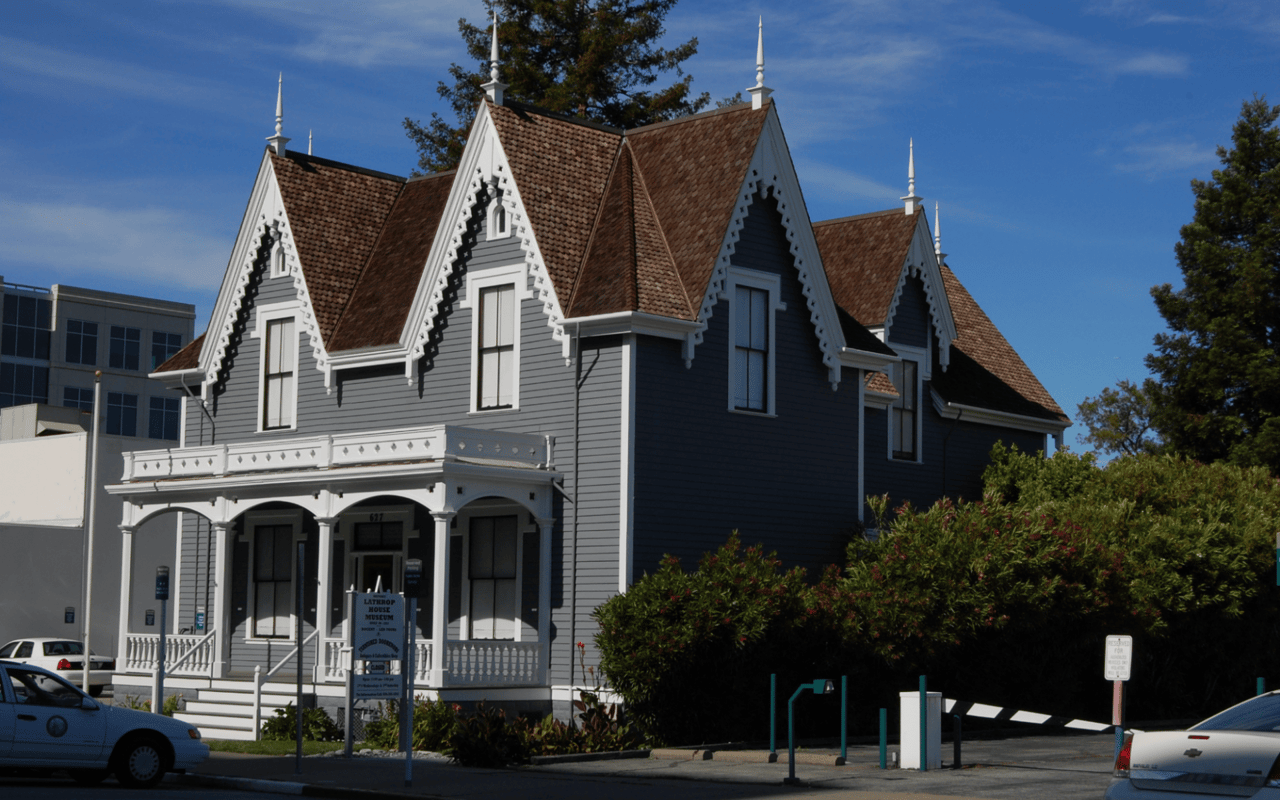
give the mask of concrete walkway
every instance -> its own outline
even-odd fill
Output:
[[[879,770],[877,746],[850,747],[847,765],[833,766],[838,750],[818,749],[802,751],[795,770],[800,786],[784,786],[789,771],[785,749],[776,763],[769,763],[765,752],[721,751],[689,757],[643,757],[554,762],[509,769],[462,768],[439,758],[415,758],[412,787],[405,787],[403,758],[304,757],[301,775],[295,774],[294,758],[215,753],[186,781],[228,788],[322,797],[419,797],[476,800],[597,800],[602,796],[615,800],[675,800],[820,796],[834,800],[914,800],[1023,798],[1100,799],[1110,781],[1114,736],[1106,734],[1024,737],[963,743],[962,770],[951,769],[952,747],[944,743],[944,770]]]

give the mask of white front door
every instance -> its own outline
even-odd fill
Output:
[[[514,515],[473,517],[470,522],[469,566],[471,639],[514,639],[517,604],[516,594],[518,561],[518,517]]]

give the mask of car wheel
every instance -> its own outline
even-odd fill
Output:
[[[88,786],[93,786],[102,782],[110,773],[110,769],[79,769],[70,771],[71,778],[78,784]]]
[[[115,772],[118,782],[129,788],[151,788],[160,782],[165,772],[165,761],[163,745],[152,737],[140,737],[124,744],[117,753]]]
[[[90,696],[96,698],[100,696],[103,692],[105,685],[91,685],[89,688],[89,692]]]

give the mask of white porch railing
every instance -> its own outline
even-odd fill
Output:
[[[316,629],[298,645],[281,658],[277,664],[269,669],[264,675],[261,664],[255,666],[253,680],[253,729],[257,740],[261,735],[261,696],[263,683],[268,680],[283,668],[292,659],[297,658],[296,668],[300,673],[303,669],[303,654],[308,643],[313,639],[318,639],[320,631]],[[302,714],[300,708],[297,713]]]
[[[551,464],[553,437],[439,425],[409,429],[363,432],[271,441],[256,441],[174,449],[125,452],[122,482],[155,480],[176,477],[213,476],[270,470],[317,469],[412,460],[465,460],[543,468]]]
[[[166,660],[168,667],[166,674],[208,677],[212,675],[214,656],[213,630],[201,635],[166,635]],[[124,671],[128,673],[154,673],[158,667],[159,649],[159,635],[129,633],[126,637]]]
[[[444,687],[469,686],[486,687],[542,685],[545,681],[541,666],[542,645],[537,642],[524,642],[474,640],[470,641],[451,641],[446,644]],[[346,679],[346,643],[339,639],[326,639],[324,649],[326,657],[323,674],[326,681],[340,682]],[[431,641],[419,641],[415,646],[415,684],[427,684],[433,663],[433,649]],[[399,662],[392,662],[390,668],[391,674],[400,674]]]

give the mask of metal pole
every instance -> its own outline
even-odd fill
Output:
[[[793,694],[788,702],[788,736],[789,758],[789,769],[788,778],[783,781],[787,784],[797,784],[799,783],[795,776],[795,747],[794,724],[794,702],[805,689],[810,688],[810,684],[802,684]]]
[[[96,520],[96,499],[98,488],[98,452],[101,385],[102,370],[96,370],[95,375],[93,414],[90,441],[91,456],[88,508],[86,523],[87,533],[87,541],[85,561],[86,579],[83,613],[84,627],[84,646],[82,676],[82,688],[87,694],[90,688],[89,679],[92,665],[91,658],[91,636],[94,545],[94,532]],[[128,615],[128,609],[121,608],[119,614]],[[1280,571],[1278,571],[1278,585],[1280,585]]]
[[[962,768],[962,717],[958,714],[953,714],[953,769],[958,770]]]
[[[296,742],[295,775],[302,775],[301,765],[303,754],[303,719],[304,715],[303,702],[303,619],[305,608],[305,542],[299,542],[297,554],[297,591],[296,600],[295,639],[297,644],[296,657]]]
[[[1266,681],[1265,677],[1258,677],[1256,687],[1256,694],[1260,696],[1266,693]]]
[[[345,593],[345,607],[346,611],[345,624],[347,629],[345,663],[345,712],[344,755],[347,759],[351,759],[353,752],[353,729],[354,719],[353,698],[354,670],[355,662],[353,645],[354,627],[352,620],[355,589],[353,584]]]
[[[159,640],[158,667],[156,684],[158,697],[153,699],[152,711],[159,714],[163,714],[164,700],[164,686],[166,655],[167,615],[167,599],[161,599],[161,624]]]
[[[847,762],[847,711],[848,707],[847,696],[847,676],[842,676],[841,681],[841,713],[840,730],[841,752],[841,759]]]
[[[881,708],[879,712],[880,730],[879,769],[887,769],[887,708]]]
[[[927,676],[922,674],[919,678],[920,728],[919,734],[920,744],[920,760],[919,771],[928,771],[928,753],[927,746],[928,740],[927,721],[928,717],[927,704]]]
[[[1118,757],[1123,744],[1123,725],[1121,708],[1123,692],[1123,681],[1115,680],[1113,683],[1113,707],[1112,720],[1115,727],[1115,737],[1113,759]]]
[[[408,727],[405,769],[405,787],[412,787],[412,774],[413,748],[412,743],[414,720],[414,708],[413,691],[415,674],[416,638],[416,596],[410,596],[408,604],[408,614],[406,622],[409,638],[409,643],[406,654],[406,684],[408,689],[406,702]]]
[[[769,748],[771,754],[776,756],[776,673],[770,675],[770,719]]]

